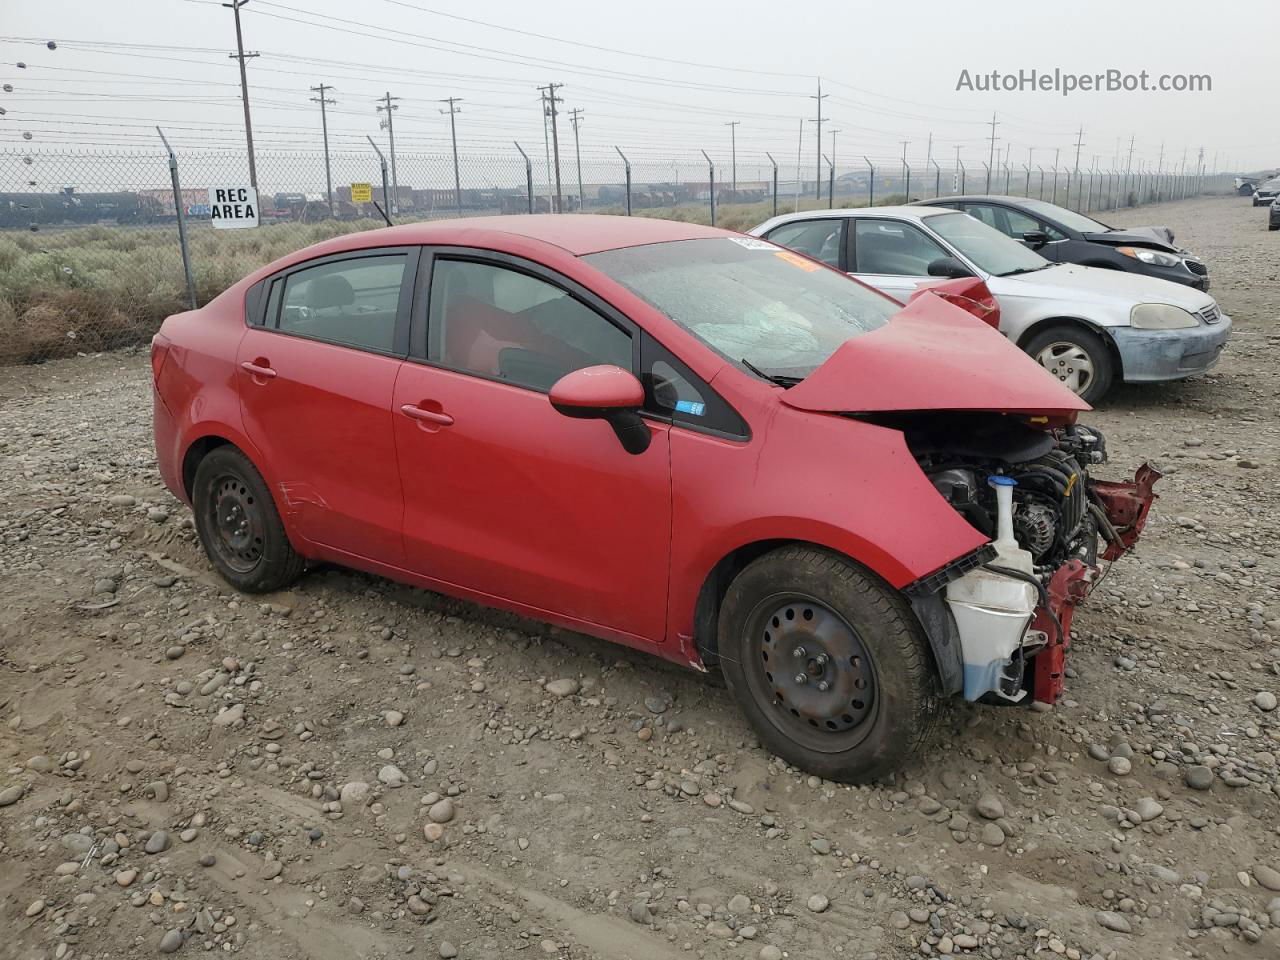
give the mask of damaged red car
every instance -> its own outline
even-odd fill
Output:
[[[1102,561],[1123,555],[1144,527],[1158,474],[1144,466],[1133,482],[1103,482],[1090,474],[1107,459],[1103,436],[1075,421],[1089,407],[989,326],[991,299],[970,287],[921,292],[906,307],[846,276],[767,242],[706,227],[638,218],[525,216],[402,226],[331,239],[258,270],[201,309],[168,317],[153,344],[155,443],[164,483],[190,506],[210,562],[233,587],[255,593],[285,588],[315,562],[344,565],[626,644],[702,670],[718,669],[764,745],[794,765],[835,781],[868,781],[907,762],[924,747],[942,697],[1015,704],[1058,697],[1073,608],[1086,595]]]

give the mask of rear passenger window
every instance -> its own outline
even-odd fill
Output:
[[[844,218],[829,217],[785,224],[776,228],[766,236],[772,242],[804,254],[838,269],[840,265]]]
[[[405,253],[330,262],[289,274],[284,280],[276,325],[280,330],[305,336],[380,352],[392,352],[402,281],[407,262]],[[268,303],[268,325],[278,297],[274,288]]]

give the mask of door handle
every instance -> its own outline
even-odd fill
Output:
[[[450,426],[454,424],[454,418],[446,413],[424,409],[413,404],[405,404],[400,407],[401,412],[412,419],[441,426]]]
[[[243,370],[256,377],[262,377],[268,379],[274,379],[277,375],[276,371],[269,366],[266,361],[245,361],[240,364]]]

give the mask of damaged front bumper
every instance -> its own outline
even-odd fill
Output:
[[[987,567],[993,553],[986,547],[906,589],[907,595],[930,641],[946,693],[961,693],[964,699],[1016,703],[1028,698],[1053,705],[1062,694],[1066,652],[1069,647],[1074,609],[1089,593],[1100,572],[1097,565],[1077,556],[1064,563],[1043,582],[1032,583]],[[1126,553],[1141,535],[1156,496],[1152,487],[1162,474],[1149,464],[1142,465],[1131,482],[1090,481],[1090,508],[1106,545],[1100,557],[1111,562]]]

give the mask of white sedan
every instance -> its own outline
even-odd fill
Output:
[[[1173,380],[1205,372],[1216,364],[1231,332],[1231,322],[1210,295],[1182,285],[1130,273],[1052,262],[968,214],[946,208],[907,206],[798,212],[771,219],[748,231],[835,267],[903,302],[919,287],[944,278],[980,276],[1000,305],[1000,330],[1084,399],[1091,402],[1100,399],[1116,381],[1135,382]]]

